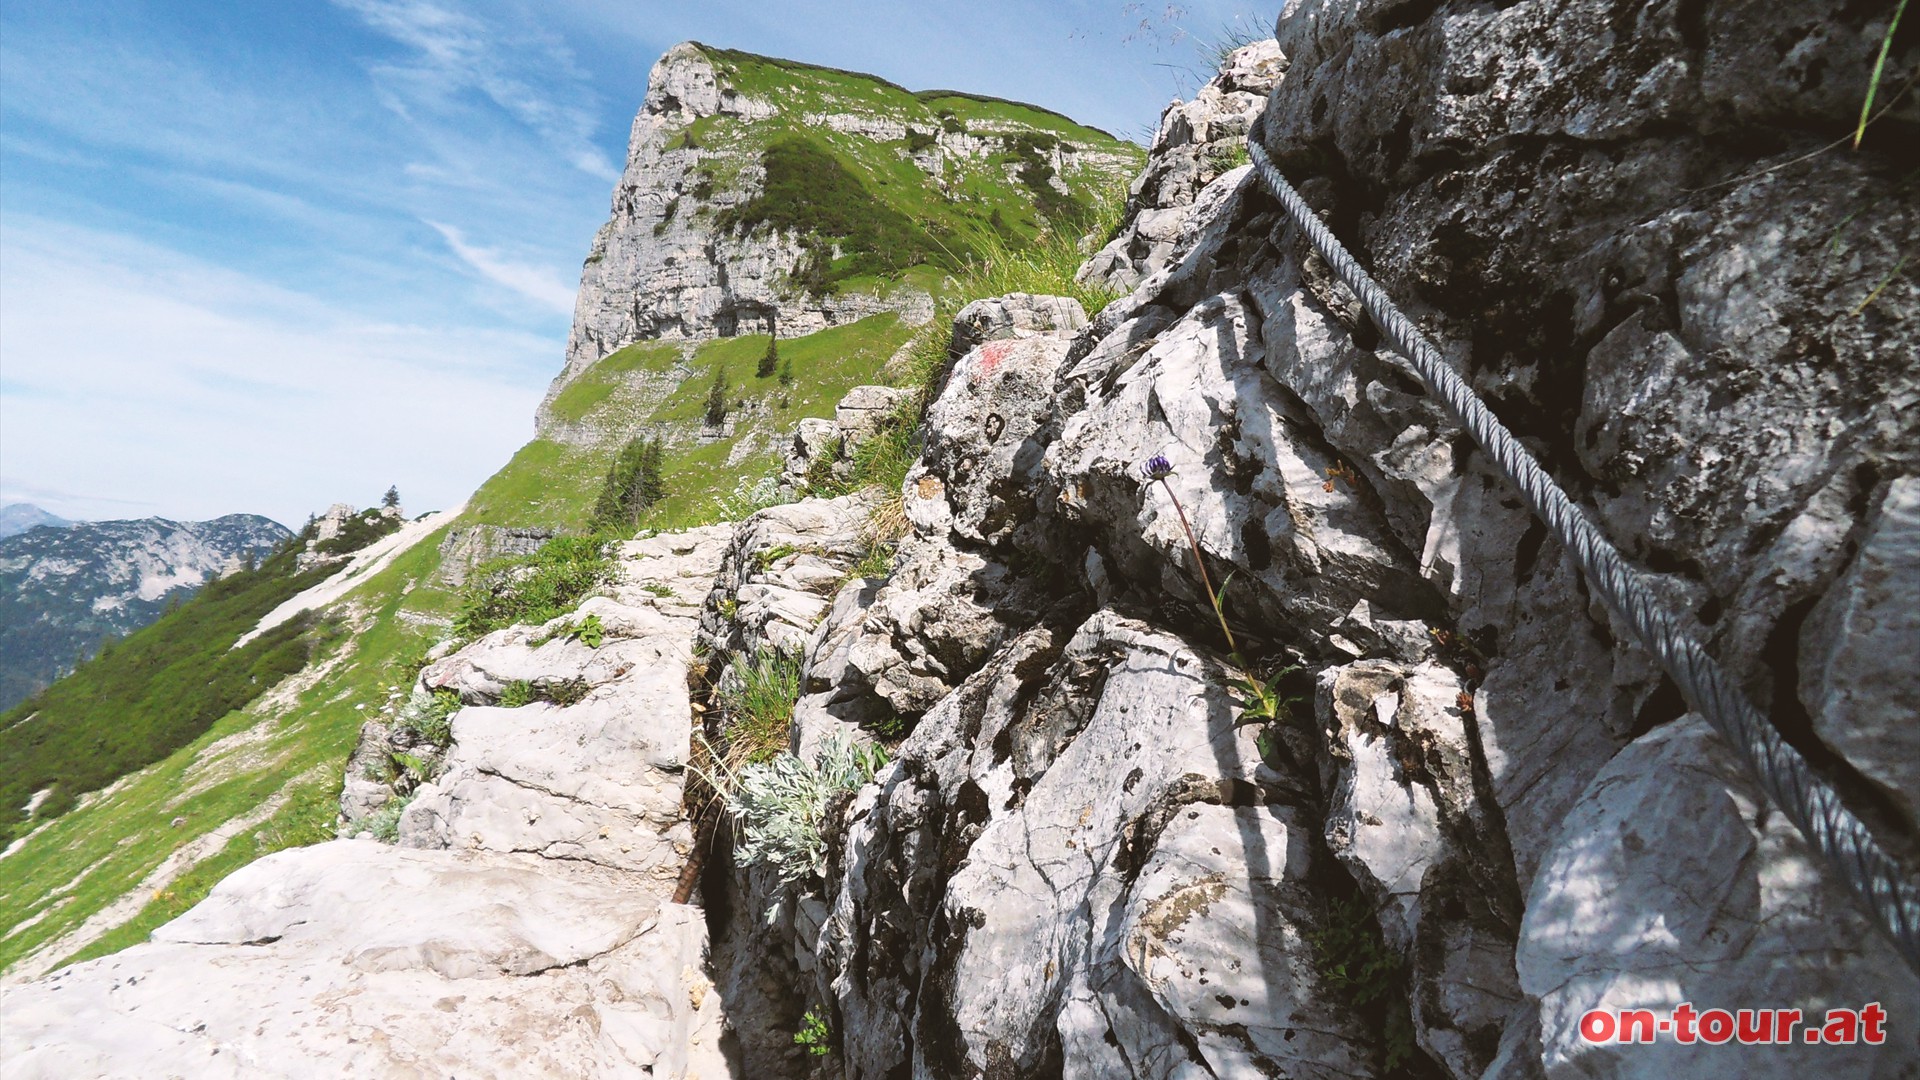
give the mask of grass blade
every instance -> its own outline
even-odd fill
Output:
[[[1855,150],[1859,147],[1869,120],[1872,106],[1897,29],[1908,0],[1899,0],[1880,48],[1872,73],[1869,88],[1861,112],[1853,143]]]

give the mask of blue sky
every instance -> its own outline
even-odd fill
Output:
[[[515,2],[511,0],[173,0],[9,0],[0,10],[0,502],[27,501],[75,518],[263,513],[293,525],[335,500],[364,505],[397,483],[411,512],[456,504],[531,435],[532,410],[561,363],[580,263],[606,210],[650,64],[673,43],[687,39],[876,73],[913,88],[951,87],[1037,102],[1117,133],[1145,139],[1166,100],[1196,85],[1203,40],[1264,31],[1271,13],[1240,3],[795,3]]]

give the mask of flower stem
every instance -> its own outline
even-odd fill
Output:
[[[1195,557],[1197,567],[1210,603],[1213,607],[1233,658],[1241,667],[1245,667],[1224,615],[1219,595],[1215,593],[1205,566],[1202,551],[1179,500],[1164,477],[1159,479],[1175,509],[1191,549]]]

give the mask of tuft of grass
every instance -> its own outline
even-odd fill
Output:
[[[730,679],[724,680],[712,698],[725,715],[724,731],[735,761],[763,762],[781,753],[788,745],[793,709],[801,694],[802,660],[770,648],[735,661]]]
[[[848,579],[859,578],[883,578],[889,576],[893,566],[897,545],[892,542],[874,543],[861,560],[848,570]]]
[[[614,574],[609,541],[602,537],[554,537],[533,555],[511,557],[486,563],[471,576],[453,627],[457,637],[470,641],[507,625],[543,623],[572,611],[580,602],[603,587]]]
[[[522,679],[510,682],[503,689],[497,704],[503,708],[519,708],[533,703],[536,699],[534,687],[529,680]]]
[[[1240,48],[1267,39],[1270,35],[1268,29],[1246,13],[1242,13],[1230,21],[1222,23],[1218,32],[1202,45],[1202,58],[1211,63],[1212,69],[1217,71],[1224,66],[1229,56]]]

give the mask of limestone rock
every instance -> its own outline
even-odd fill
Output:
[[[1920,478],[1904,477],[1892,481],[1869,524],[1853,562],[1811,613],[1801,633],[1802,698],[1822,738],[1899,801],[1909,815],[1920,816],[1920,666],[1912,661],[1920,655]]]
[[[950,346],[953,355],[961,356],[990,341],[1039,336],[1050,336],[1069,339],[1088,323],[1087,316],[1078,302],[1066,297],[1035,295],[1017,292],[998,297],[977,299],[967,304],[955,315]]]
[[[858,386],[851,389],[836,406],[834,421],[836,430],[850,448],[866,440],[894,415],[900,403],[909,396],[909,391],[899,388],[883,386]]]
[[[742,523],[726,551],[702,612],[702,638],[721,658],[771,649],[798,656],[849,570],[871,548],[868,526],[870,502],[859,494],[826,499],[806,499],[761,510]]]
[[[153,941],[6,992],[5,1055],[10,1076],[51,1079],[87,1075],[234,1077],[346,1075],[557,1076],[649,1071],[656,1075],[725,1077],[718,999],[698,973],[706,937],[699,913],[633,890],[624,876],[586,864],[519,856],[429,854],[360,841],[336,841],[267,857],[230,877],[202,904],[157,932]]]
[[[1891,1032],[1883,1046],[1743,1046],[1733,1042],[1706,1050],[1661,1037],[1652,1045],[1593,1045],[1581,1041],[1576,1024],[1588,1009],[1651,1009],[1662,1015],[1686,1001],[1699,1010],[1773,1005],[1799,1008],[1821,1021],[1828,1006],[1858,1007],[1876,999],[1891,1017],[1920,1015],[1920,983],[1817,863],[1792,825],[1765,804],[1723,743],[1697,718],[1690,716],[1634,741],[1600,772],[1563,824],[1529,894],[1515,959],[1521,984],[1540,1004],[1541,1063],[1550,1075],[1619,1075],[1800,1076],[1814,1068],[1857,1076],[1904,1076],[1920,1071],[1920,1046]]]
[[[1202,189],[1246,160],[1242,143],[1252,121],[1287,66],[1287,59],[1271,40],[1238,47],[1226,57],[1218,73],[1197,92],[1192,102],[1174,102],[1163,112],[1151,146],[1147,168],[1136,178],[1129,193],[1127,218],[1117,236],[1083,265],[1079,279],[1129,289],[1174,262],[1177,237],[1196,215],[1191,206]]]
[[[463,586],[474,568],[490,560],[510,556],[535,554],[554,534],[553,530],[541,528],[510,528],[487,524],[449,528],[439,547],[440,560],[439,578],[450,588],[458,589]]]
[[[1497,809],[1476,788],[1478,748],[1466,729],[1471,699],[1459,674],[1434,663],[1410,666],[1374,659],[1323,670],[1315,703],[1326,732],[1332,781],[1324,829],[1327,848],[1344,864],[1376,915],[1387,947],[1410,961],[1410,1006],[1421,1046],[1455,1076],[1478,1076],[1488,1067],[1508,1017],[1522,1000],[1513,965],[1514,932],[1520,905]]]
[[[926,422],[929,434],[922,465],[906,482],[920,490],[936,484],[952,509],[945,524],[956,539],[978,545],[991,545],[1034,517],[1034,483],[1044,445],[1034,437],[1051,413],[1050,393],[1057,368],[1068,351],[1068,342],[1055,337],[1014,338],[1011,334],[986,341],[963,356],[955,365],[941,394],[929,409]]]
[[[902,1065],[910,1031],[915,1074],[942,1075],[992,1066],[1027,1073],[1064,1069],[1067,1076],[1172,1076],[1203,1062],[1216,1076],[1254,1067],[1329,1076],[1360,1071],[1373,1053],[1367,1036],[1320,994],[1301,932],[1318,924],[1304,879],[1312,839],[1289,810],[1304,793],[1302,782],[1262,765],[1250,728],[1236,728],[1219,692],[1221,672],[1178,641],[1102,612],[1073,632],[1039,627],[1011,641],[916,727],[890,770],[852,805],[839,893],[817,944],[845,1022],[848,1067],[875,1076]],[[1225,1030],[1249,1024],[1245,1039]]]

